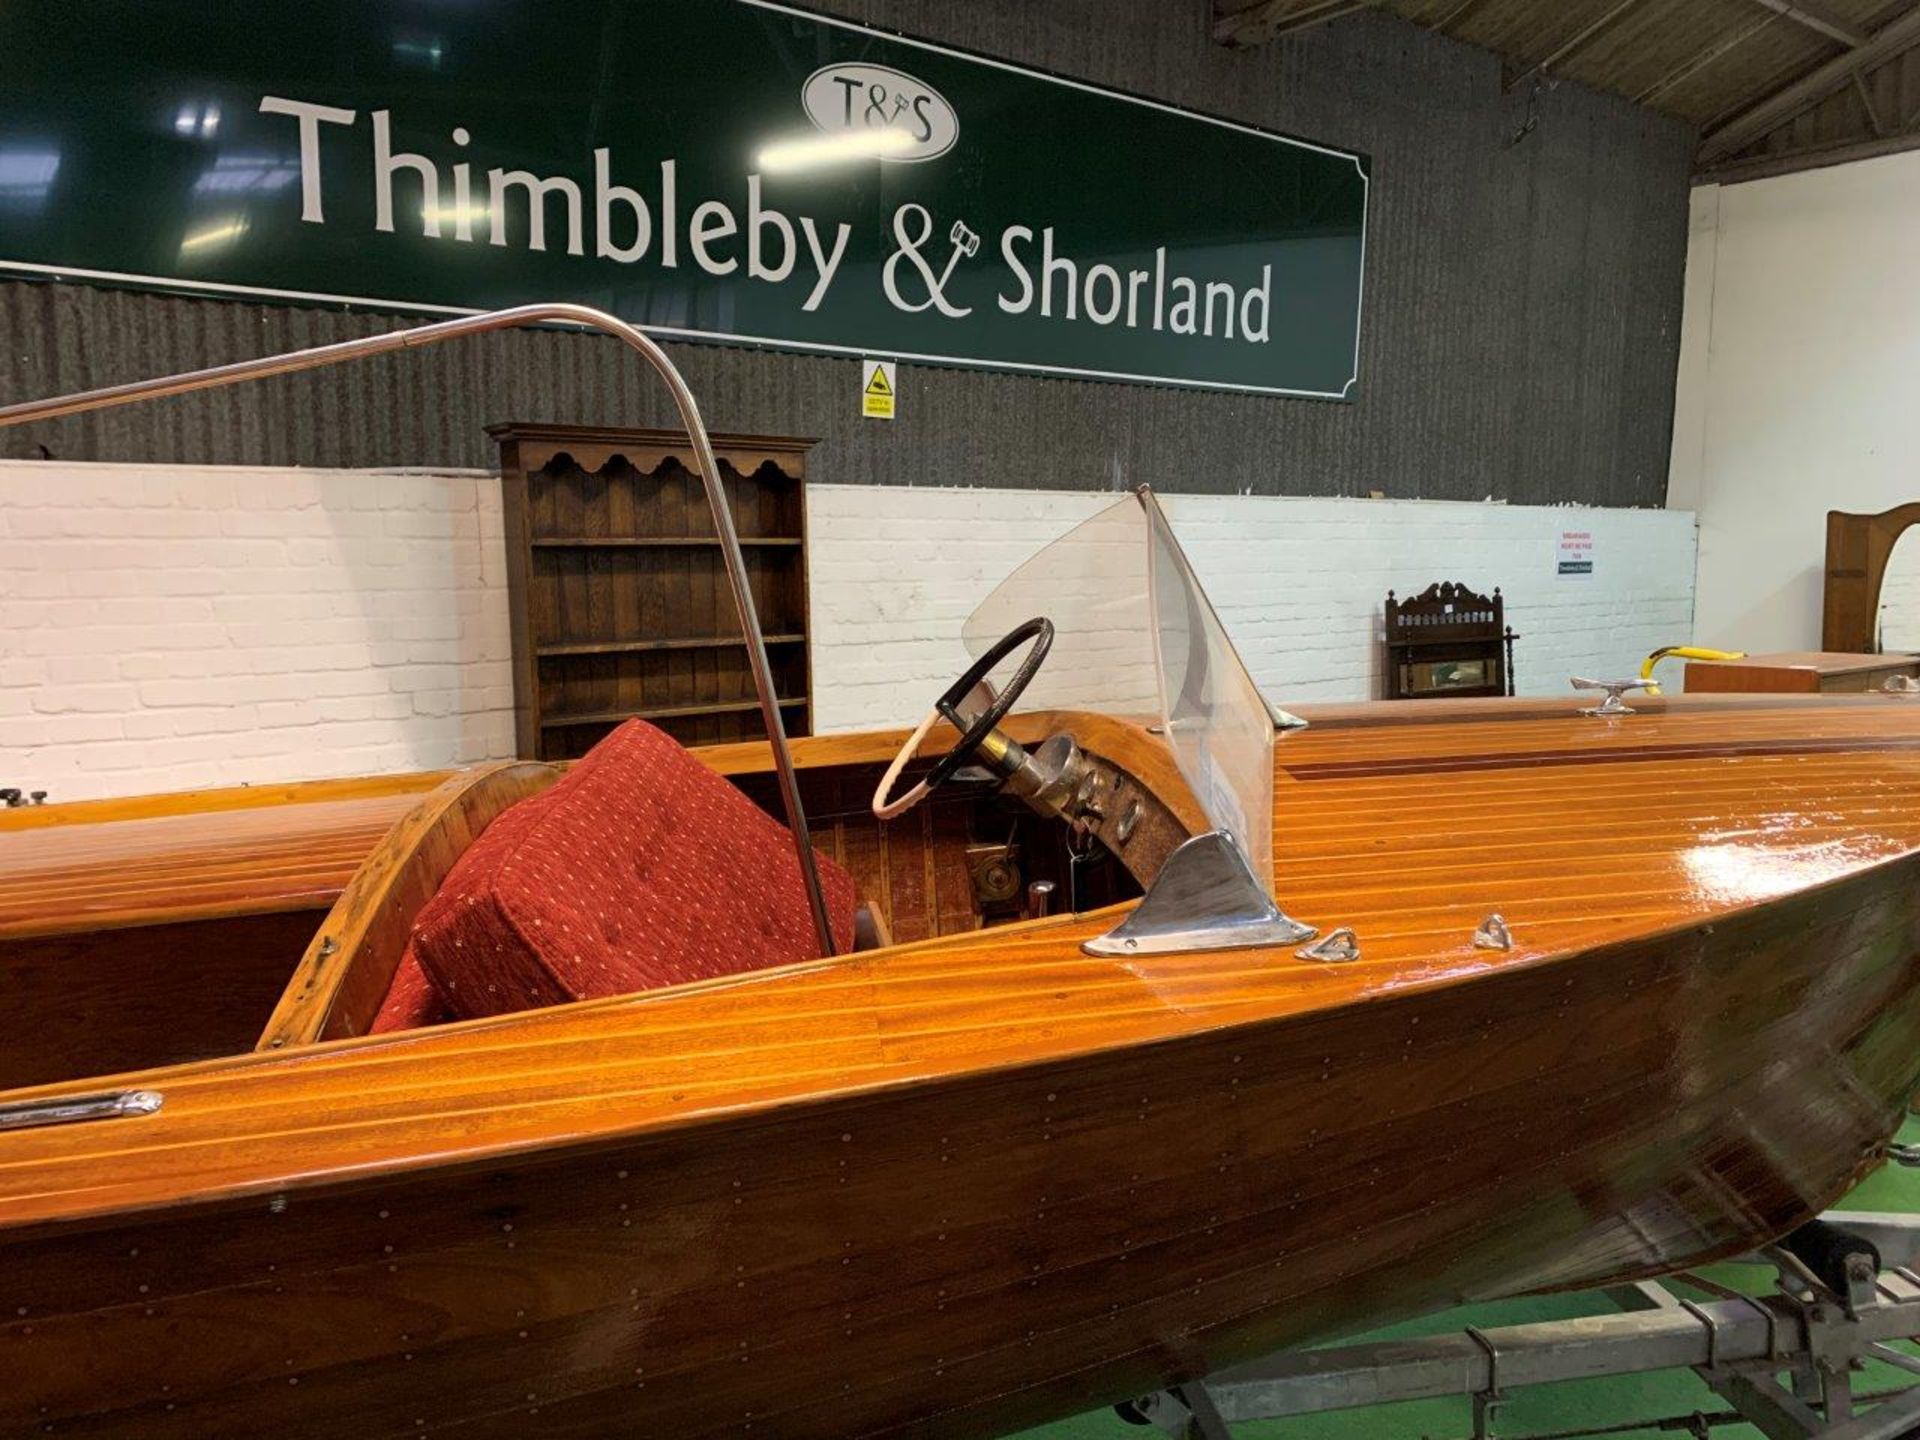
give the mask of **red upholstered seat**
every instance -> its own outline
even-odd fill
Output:
[[[607,736],[553,786],[502,813],[469,847],[416,919],[409,951],[437,999],[457,1017],[468,1018],[628,993],[789,963],[817,954],[811,915],[788,831],[660,730],[632,719]],[[818,858],[838,949],[852,944],[855,888],[847,872],[823,856]],[[381,1017],[428,1013],[418,995],[404,958]]]
[[[410,943],[404,952],[388,992],[369,1029],[369,1033],[384,1033],[442,1023],[454,1017],[439,997],[421,965],[414,947]]]

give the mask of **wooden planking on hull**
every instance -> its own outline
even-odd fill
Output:
[[[5,1396],[20,1420],[47,1404],[64,1434],[324,1436],[351,1414],[358,1434],[735,1434],[750,1412],[777,1435],[989,1434],[1288,1343],[1479,1295],[1665,1270],[1787,1228],[1831,1199],[1886,1130],[1920,1056],[1912,949],[1890,964],[1886,944],[1920,924],[1911,861],[1674,938],[1592,952],[1577,966],[1515,967],[1482,981],[936,1086],[870,1094],[517,1164],[383,1181],[59,1237],[8,1246],[9,1298],[29,1309],[6,1340],[39,1384]],[[1709,1016],[1694,1001],[1708,983],[1731,1003]]]
[[[1914,845],[1920,842],[1920,757],[1883,742],[1920,733],[1913,711],[1681,710],[1611,727],[1576,717],[1309,731],[1280,742],[1277,862],[1283,898],[1310,921],[1356,925],[1366,956],[1336,969],[1250,952],[1105,963],[1071,948],[1105,922],[1088,918],[958,938],[675,992],[167,1073],[167,1109],[133,1127],[24,1132],[0,1144],[0,1248],[9,1278],[0,1334],[32,1379],[0,1383],[0,1421],[57,1415],[61,1434],[328,1435],[350,1414],[357,1434],[738,1434],[748,1422],[778,1435],[989,1434],[1214,1367],[1253,1352],[1478,1295],[1652,1273],[1770,1237],[1826,1203],[1878,1152],[1920,1074]],[[1302,782],[1288,767],[1541,751],[1619,750],[1620,763],[1353,774]],[[1466,940],[1491,895],[1509,912],[1520,948],[1492,955]],[[1852,735],[1851,747],[1760,755],[1755,740]]]

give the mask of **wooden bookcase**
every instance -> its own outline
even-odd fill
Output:
[[[682,431],[513,423],[488,427],[500,448],[519,754],[545,760],[575,758],[626,717],[643,717],[689,745],[762,738],[764,731],[744,642],[704,492]],[[789,734],[809,734],[811,721],[804,478],[808,439],[717,434],[712,437],[728,493]]]

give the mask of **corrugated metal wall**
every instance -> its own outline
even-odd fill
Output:
[[[1506,96],[1497,58],[1374,14],[1245,53],[1209,41],[1209,0],[824,0],[826,10],[1371,154],[1375,167],[1359,401],[1342,404],[903,366],[900,419],[890,425],[858,418],[858,362],[707,346],[674,346],[713,428],[821,436],[810,472],[824,482],[1092,487],[1123,474],[1176,490],[1658,505],[1663,501],[1678,341],[1692,133],[1678,122],[1572,86]],[[669,424],[663,398],[614,341],[567,333],[503,336],[210,396],[167,401],[0,435],[0,454],[221,463],[482,465],[491,461],[482,426],[504,420]],[[7,281],[0,284],[0,395],[20,399],[389,329],[398,318]],[[671,104],[671,95],[649,84],[634,103]]]

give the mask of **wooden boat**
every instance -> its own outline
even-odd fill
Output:
[[[963,752],[988,766],[885,822],[865,802],[880,780],[925,780],[961,743],[951,727],[796,740],[789,757],[820,846],[894,928],[892,944],[646,992],[369,1034],[430,898],[503,813],[558,792],[554,767],[516,762],[441,776],[0,814],[0,993],[7,997],[0,1141],[0,1433],[143,1437],[990,1436],[1199,1375],[1257,1354],[1470,1299],[1650,1276],[1744,1250],[1798,1226],[1880,1161],[1920,1077],[1920,705],[1895,697],[1663,697],[1610,717],[1545,700],[1336,707],[1247,728],[1222,651],[1173,646],[1163,626],[1154,663],[1177,679],[1155,723],[1058,706],[1012,713]],[[700,763],[772,812],[782,803],[778,744],[696,751]],[[997,863],[1081,897],[1057,915],[1009,915]],[[1083,769],[1011,807],[1016,755],[1059,763],[1069,747]],[[1239,855],[1253,886],[1174,884],[1205,853]],[[1195,636],[1214,636],[1191,572],[1156,561]],[[1232,810],[1251,782],[1228,742],[1253,736],[1264,758],[1257,826]],[[979,692],[958,683],[953,714],[974,735]],[[341,886],[301,953],[289,940]],[[1322,933],[1313,944],[1269,939],[1297,921]]]
[[[129,864],[79,865],[187,817],[200,832],[142,856],[149,872],[215,872],[204,830],[242,817],[306,835],[322,800],[4,832],[9,1064],[64,984],[51,936],[113,994],[141,985],[153,1059],[217,1049],[240,1018],[213,1001],[287,985],[288,1001],[255,1009],[266,1049],[100,1080],[77,1033],[61,1081],[6,1100],[128,1088],[165,1094],[152,1116],[0,1134],[0,1251],[7,1280],[0,1432],[78,1435],[993,1434],[1287,1345],[1469,1298],[1651,1275],[1766,1241],[1824,1207],[1877,1160],[1920,1073],[1920,710],[1889,699],[1758,703],[1668,699],[1616,727],[1538,701],[1357,708],[1322,715],[1277,747],[1277,859],[1300,917],[1357,930],[1362,958],[1336,967],[1269,950],[1110,960],[1079,953],[1111,912],[967,930],[940,819],[872,847],[862,888],[905,897],[932,867],[934,938],[746,978],[404,1034],[308,1043],[356,1014],[317,1007],[290,950],[225,942],[263,912],[307,915],[317,877],[289,872],[255,827],[213,913],[185,889],[158,903]],[[457,806],[485,807],[529,780],[512,766],[452,776],[370,852],[328,926],[364,920]],[[1149,736],[1096,715],[1021,719],[1017,734],[1065,730],[1186,808]],[[796,741],[809,787],[864,787],[898,736]],[[765,779],[766,747],[730,747],[702,758],[747,782]],[[1515,948],[1476,950],[1470,937],[1490,907],[1505,914]],[[194,989],[197,957],[225,952],[253,968]],[[864,839],[849,816],[829,844],[853,858]]]

